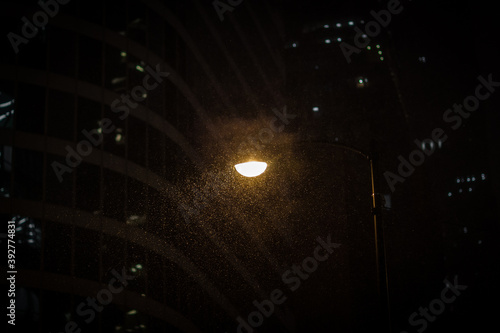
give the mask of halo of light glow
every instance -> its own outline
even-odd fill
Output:
[[[265,171],[267,167],[267,163],[263,162],[254,161],[250,161],[248,162],[242,163],[235,165],[235,170],[236,168],[237,172],[246,177],[255,177],[260,175]]]

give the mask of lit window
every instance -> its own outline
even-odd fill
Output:
[[[471,180],[468,176],[466,180],[468,182],[470,182]]]
[[[296,42],[295,44],[294,42],[292,45],[293,48],[296,48],[297,46]]]
[[[0,92],[0,127],[5,128],[11,128],[13,125],[14,106],[15,100],[7,94]]]
[[[463,230],[464,233],[466,234],[468,231],[467,227],[464,227]]]
[[[325,29],[328,29],[329,27],[328,23],[327,25],[326,23],[324,26]]]
[[[380,45],[378,44],[377,43],[376,48],[380,49]]]
[[[314,107],[311,109],[315,112],[318,112],[319,111],[319,107]]]
[[[367,35],[366,34],[362,34],[362,38],[367,38]]]
[[[419,62],[424,63],[426,63],[426,57],[424,56],[422,57],[420,57],[418,58]]]
[[[120,57],[126,57],[127,55],[128,54],[124,51],[121,51],[120,55],[122,56]]]
[[[360,78],[357,78],[357,80],[356,84],[357,88],[363,88],[365,87],[367,82],[368,82],[367,78],[362,77],[358,77]]]
[[[452,192],[448,192],[448,197],[451,197],[452,196]]]
[[[353,21],[349,21],[348,23],[351,27],[352,25],[353,27],[354,23]]]
[[[383,61],[384,59],[384,57],[380,57],[380,60]]]
[[[378,54],[381,55],[382,53],[382,51],[378,51]]]
[[[460,179],[458,177],[456,181],[458,183],[460,183]]]
[[[339,42],[343,41],[342,40],[342,38],[338,37],[337,40]]]
[[[481,179],[484,180],[486,179],[486,175],[484,174],[485,173],[481,174]]]
[[[422,142],[421,145],[421,149],[424,150],[434,150],[434,142],[432,141],[428,142],[430,143]]]
[[[326,44],[330,44],[331,42],[331,40],[330,39],[326,39],[325,42]]]
[[[476,180],[474,176],[473,175],[471,180],[474,182]]]
[[[341,23],[336,23],[336,27],[340,28],[341,27]]]
[[[468,191],[471,192],[472,190],[472,188],[469,188]]]
[[[367,46],[367,49],[370,50],[371,50],[371,46]]]
[[[141,72],[144,72],[144,68],[142,66],[138,65],[136,65],[136,69]]]

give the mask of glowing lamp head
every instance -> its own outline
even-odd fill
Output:
[[[267,167],[267,163],[263,162],[252,161],[248,162],[242,163],[235,165],[235,170],[236,168],[237,172],[246,177],[255,177],[260,175],[265,171]]]

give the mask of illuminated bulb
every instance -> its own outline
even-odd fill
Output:
[[[246,177],[255,177],[261,174],[265,171],[267,167],[267,163],[263,162],[251,161],[243,163],[242,163],[235,165],[236,170],[242,175]]]

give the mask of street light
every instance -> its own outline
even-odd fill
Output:
[[[325,143],[330,145],[354,152],[362,156],[368,160],[370,168],[370,176],[372,195],[372,212],[374,227],[374,233],[377,275],[377,280],[379,288],[379,293],[381,304],[381,308],[383,316],[382,320],[387,320],[386,325],[382,324],[387,332],[391,332],[390,312],[389,303],[387,268],[385,256],[385,251],[383,227],[381,219],[381,214],[379,200],[377,197],[375,189],[377,185],[376,173],[374,172],[375,166],[375,156],[365,153],[358,149],[345,145],[337,143],[329,143]],[[246,177],[255,177],[261,174],[266,170],[267,166],[266,162],[251,161],[235,165],[235,169],[242,175]],[[324,144],[325,142],[320,142]]]
[[[266,169],[267,167],[267,163],[263,162],[254,161],[250,161],[248,162],[242,163],[235,165],[235,169],[242,175],[246,177],[254,177],[258,176],[263,173]]]

